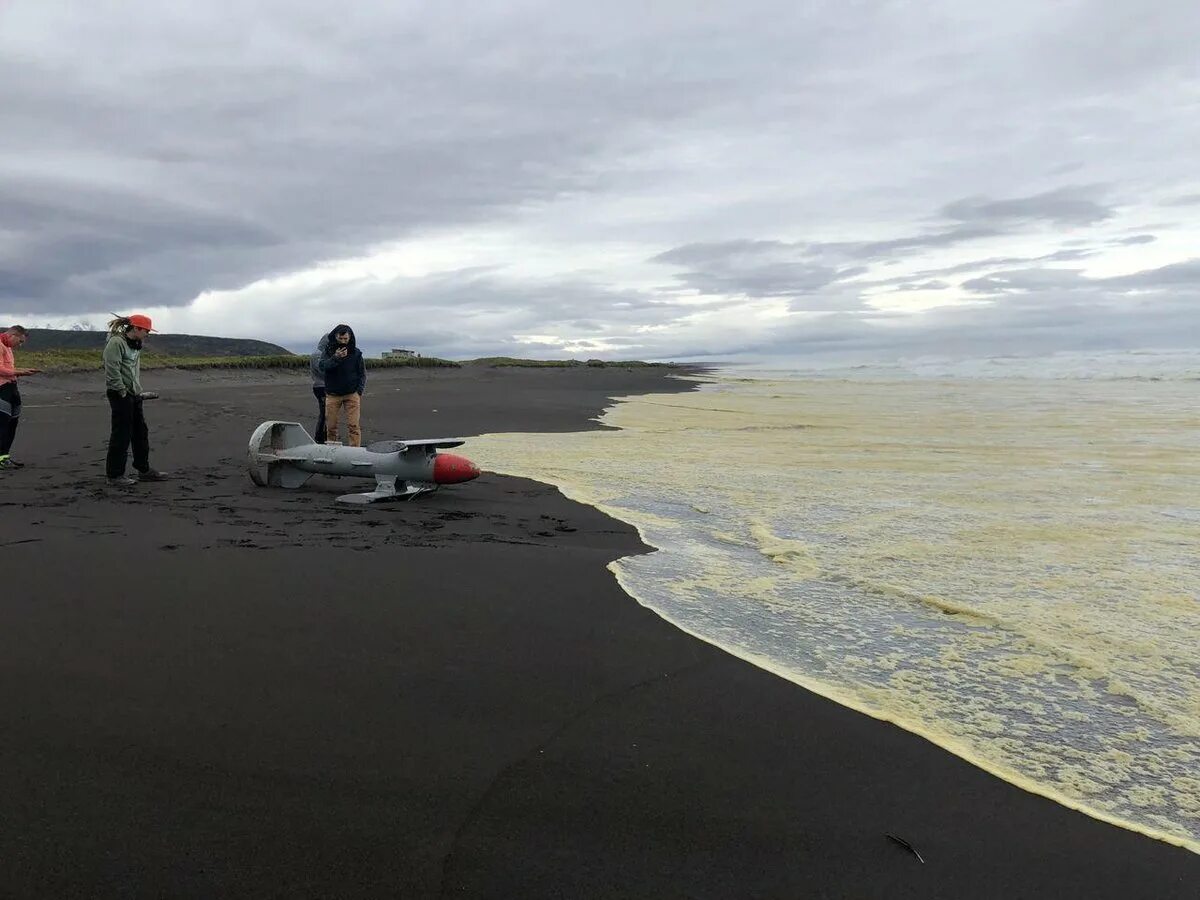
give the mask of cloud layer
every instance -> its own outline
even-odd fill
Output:
[[[334,321],[353,321],[370,349],[409,345],[428,353],[748,358],[855,352],[883,357],[955,347],[965,352],[1195,344],[1200,191],[1192,163],[1200,125],[1194,46],[1200,9],[1188,2],[1047,4],[1021,0],[998,9],[862,0],[841,3],[607,4],[589,11],[545,2],[427,6],[364,1],[346,9],[315,2],[74,7],[20,0],[0,6],[0,316],[40,324],[97,321],[110,311],[150,310],[170,330],[257,336],[303,349]]]

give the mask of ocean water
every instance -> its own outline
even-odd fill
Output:
[[[549,435],[507,434],[471,439],[470,456],[487,469],[542,480],[633,525],[659,552],[618,561],[611,566],[626,591],[680,628],[838,702],[914,731],[1003,778],[1075,808],[1200,852],[1200,381],[1194,354],[1147,358],[947,362],[804,372],[725,370],[706,378],[698,393],[622,398],[601,419],[615,430]]]

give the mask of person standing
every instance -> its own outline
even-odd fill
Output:
[[[106,393],[112,412],[112,427],[106,463],[107,484],[114,486],[130,486],[137,483],[125,473],[128,454],[132,445],[133,467],[138,474],[138,482],[164,481],[166,475],[150,467],[148,428],[144,417],[143,401],[153,396],[144,393],[140,380],[140,354],[145,338],[153,331],[150,317],[138,314],[127,317],[118,317],[109,322],[109,337],[103,353]]]
[[[0,469],[11,469],[22,468],[24,464],[12,459],[10,454],[16,435],[22,406],[18,383],[18,378],[38,374],[39,370],[30,368],[18,369],[15,364],[14,351],[22,346],[27,339],[27,330],[21,326],[13,325],[0,334]]]
[[[344,410],[346,416],[348,445],[354,447],[361,446],[361,398],[365,390],[366,380],[365,365],[362,354],[357,348],[354,332],[348,325],[339,324],[328,335],[329,342],[318,363],[319,370],[324,374],[326,397],[326,440],[337,441],[339,437],[339,420]]]
[[[316,443],[321,444],[326,443],[326,399],[325,376],[319,365],[322,357],[330,341],[329,335],[323,335],[318,344],[317,351],[311,355],[310,367],[313,381],[313,392],[317,400],[318,410],[318,415],[315,438]]]

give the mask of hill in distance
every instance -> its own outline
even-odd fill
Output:
[[[256,340],[173,334],[154,334],[147,343],[146,354],[151,355],[186,357],[193,358],[279,356],[291,355],[291,351],[274,344]],[[30,328],[27,350],[36,352],[51,351],[82,351],[93,350],[99,355],[107,339],[108,333],[101,331],[43,329]]]

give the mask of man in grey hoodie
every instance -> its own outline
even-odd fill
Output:
[[[326,403],[325,372],[319,368],[319,363],[329,344],[330,339],[328,333],[320,339],[317,350],[310,358],[310,369],[313,382],[313,392],[317,400],[319,410],[315,438],[317,443],[322,444],[326,442]]]

